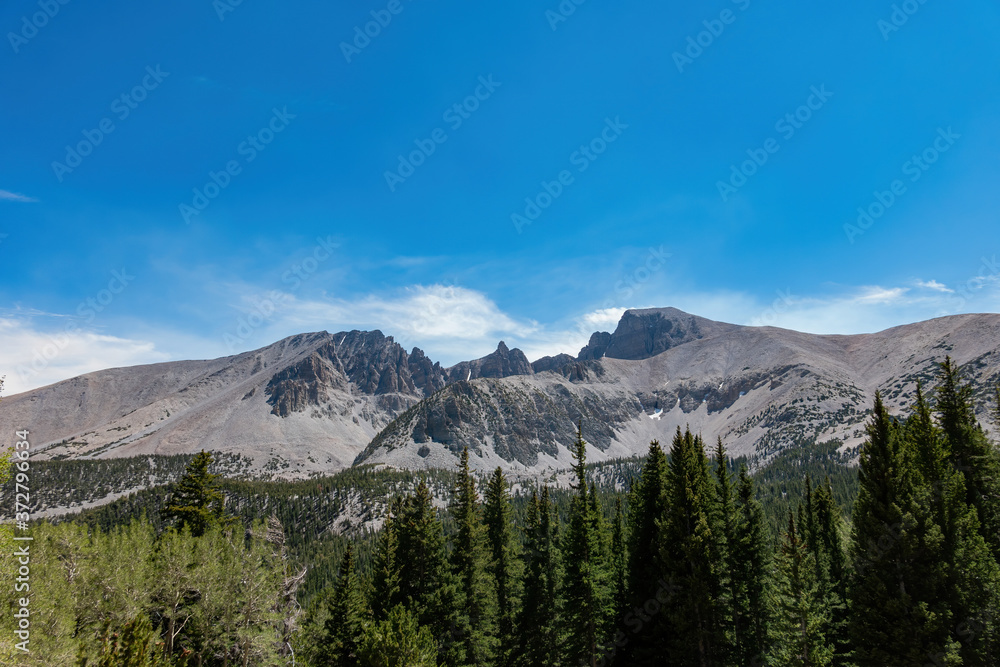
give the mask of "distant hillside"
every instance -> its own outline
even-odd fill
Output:
[[[0,433],[28,426],[37,457],[58,460],[90,460],[132,456],[190,454],[203,448],[240,457],[248,476],[272,475],[293,479],[339,470],[359,462],[418,468],[450,468],[463,445],[474,451],[473,466],[482,469],[497,466],[525,473],[566,467],[575,424],[582,423],[593,461],[642,455],[651,439],[668,440],[678,425],[723,437],[733,454],[758,464],[801,442],[839,440],[847,447],[860,443],[863,419],[876,389],[884,391],[890,408],[900,410],[910,401],[918,378],[933,386],[935,364],[949,354],[964,367],[985,410],[990,386],[1000,380],[1000,314],[949,316],[865,335],[821,336],[768,327],[748,327],[716,322],[670,308],[626,311],[614,332],[596,332],[576,356],[565,354],[529,362],[522,352],[501,342],[493,354],[445,368],[416,348],[408,352],[380,331],[300,334],[252,352],[206,361],[185,361],[100,371],[6,398],[0,405]]]

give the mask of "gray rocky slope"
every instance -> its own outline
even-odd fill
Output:
[[[184,361],[99,371],[9,397],[0,404],[0,433],[29,427],[35,450],[47,458],[96,458],[149,454],[177,454],[205,449],[240,453],[252,459],[254,468],[292,478],[339,469],[357,462],[412,467],[452,467],[461,448],[469,446],[475,467],[530,471],[567,466],[576,423],[581,421],[593,460],[644,453],[651,439],[669,440],[676,427],[689,425],[711,439],[721,436],[732,453],[764,460],[785,448],[810,439],[840,439],[846,448],[861,442],[866,411],[876,390],[881,388],[892,410],[903,411],[911,399],[917,378],[933,387],[936,364],[948,354],[965,367],[983,410],[1000,373],[1000,314],[949,316],[869,334],[846,336],[816,335],[769,327],[746,327],[716,322],[667,308],[627,311],[613,333],[596,332],[576,357],[564,354],[529,363],[523,353],[502,343],[489,356],[443,369],[416,347],[409,353],[382,332],[311,333],[291,337],[259,350],[208,361]]]

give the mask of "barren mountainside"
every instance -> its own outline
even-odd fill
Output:
[[[299,334],[252,352],[206,361],[184,361],[99,371],[3,399],[0,405],[0,426],[6,433],[29,427],[36,451],[47,458],[100,458],[147,454],[177,454],[206,449],[242,454],[257,469],[293,478],[362,462],[408,467],[452,467],[462,446],[470,447],[474,466],[529,471],[567,465],[576,422],[581,422],[594,460],[642,454],[652,439],[668,440],[677,426],[689,425],[712,439],[721,436],[733,454],[765,460],[800,441],[839,439],[847,447],[860,443],[867,410],[875,391],[881,388],[891,409],[899,412],[910,402],[917,379],[933,386],[936,363],[951,354],[975,384],[979,409],[986,410],[991,387],[1000,379],[1000,314],[950,316],[858,336],[813,335],[783,329],[723,324],[666,308],[626,311],[614,332],[597,332],[577,355],[562,354],[530,362],[521,351],[501,343],[492,355],[444,368],[417,348],[409,352],[379,331]]]

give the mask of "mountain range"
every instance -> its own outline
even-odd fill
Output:
[[[201,449],[242,454],[259,473],[296,479],[364,463],[413,468],[453,467],[462,448],[468,445],[474,467],[536,472],[567,466],[578,423],[589,445],[591,461],[644,454],[651,439],[669,440],[678,425],[702,432],[707,439],[722,438],[731,454],[762,463],[784,449],[806,442],[836,440],[846,449],[862,442],[867,413],[876,390],[881,390],[891,411],[902,413],[911,402],[918,379],[933,390],[937,364],[948,354],[962,366],[975,391],[982,423],[988,428],[992,391],[1000,379],[1000,314],[978,314],[950,316],[859,335],[817,335],[770,327],[750,327],[712,321],[671,308],[626,310],[614,332],[596,332],[576,356],[564,354],[531,361],[501,341],[494,353],[445,368],[414,347],[410,352],[379,331],[322,332],[294,335],[261,349],[212,360],[171,362],[98,371],[5,398],[0,404],[0,433],[29,428],[38,458],[83,459],[194,452]]]

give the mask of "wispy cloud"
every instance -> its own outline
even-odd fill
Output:
[[[917,286],[939,292],[948,293],[955,292],[953,290],[935,280],[928,281],[917,281]]]
[[[193,335],[181,345],[176,331],[159,330],[151,323],[137,335],[111,335],[78,329],[54,334],[32,324],[37,317],[70,318],[28,308],[0,312],[0,369],[6,369],[8,392],[22,391],[104,368],[156,362],[174,358],[204,358],[262,347],[293,334],[321,330],[379,329],[409,349],[416,345],[445,366],[491,353],[500,339],[522,350],[530,360],[560,353],[577,354],[595,331],[613,331],[626,308],[673,306],[690,313],[725,322],[755,326],[766,325],[819,334],[869,333],[946,314],[1000,311],[1000,283],[990,274],[966,288],[879,286],[842,287],[828,296],[799,296],[787,288],[776,291],[776,300],[730,291],[671,293],[651,288],[643,293],[643,302],[590,309],[570,317],[543,323],[504,312],[486,293],[469,288],[436,284],[415,285],[399,290],[350,298],[303,297],[277,291],[261,292],[245,284],[231,284],[227,300],[235,321],[260,310],[260,302],[267,300],[274,306],[235,351],[226,347],[221,336],[205,339]]]
[[[18,193],[16,193],[0,189],[0,200],[27,203],[33,203],[38,201],[37,199]]]
[[[0,318],[0,366],[6,375],[5,390],[8,395],[25,391],[101,369],[167,361],[170,356],[159,351],[153,342],[125,338],[82,330],[68,330],[46,331],[36,328],[28,318],[24,320]]]
[[[847,300],[860,304],[890,304],[899,302],[909,290],[909,288],[898,287],[892,288],[884,288],[876,286],[862,288],[859,294]]]

